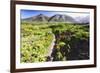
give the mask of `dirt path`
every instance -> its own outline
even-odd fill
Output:
[[[55,35],[53,33],[53,38],[52,42],[48,48],[49,50],[49,52],[47,56],[51,57],[51,55],[53,48],[55,44]]]

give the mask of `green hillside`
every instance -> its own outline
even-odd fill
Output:
[[[52,61],[59,61],[76,60],[80,60],[89,59],[89,25],[76,24],[68,23],[28,23],[24,22],[24,24],[22,21],[21,26],[21,63],[26,63],[41,62],[45,62],[49,61],[48,58],[49,49],[50,49],[49,47],[52,42],[53,38],[54,39],[53,35],[55,35],[55,42],[54,42],[55,44],[53,48],[53,50],[50,57],[51,59],[52,57]]]

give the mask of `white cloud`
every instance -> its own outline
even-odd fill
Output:
[[[74,18],[79,17],[85,17],[91,15],[89,13],[81,12],[57,12],[57,14],[61,14],[68,15]]]

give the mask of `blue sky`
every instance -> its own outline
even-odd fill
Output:
[[[20,11],[21,15],[21,19],[27,18],[38,15],[39,14],[43,14],[47,16],[53,16],[55,14],[63,14],[68,15],[73,17],[84,16],[88,16],[90,14],[88,13],[83,12],[83,13],[78,12],[80,13],[74,12],[66,12],[62,11],[64,12],[54,11],[49,11],[35,10],[22,10]]]
[[[39,14],[43,14],[47,16],[51,16],[55,14],[54,12],[48,11],[43,11],[31,10],[21,10],[21,16],[22,20],[24,18],[26,18],[38,15]]]

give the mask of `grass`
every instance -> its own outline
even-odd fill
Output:
[[[53,48],[57,50],[51,54],[53,58],[53,61],[61,61],[69,59],[67,58],[72,56],[69,56],[68,55],[68,50],[70,49],[74,49],[71,47],[75,45],[72,45],[73,41],[72,39],[74,38],[74,43],[76,39],[76,44],[78,39],[79,41],[83,39],[88,40],[89,36],[89,27],[86,25],[73,24],[69,23],[21,23],[21,63],[26,63],[41,62],[46,62],[47,60],[47,55],[49,51],[48,48],[50,45],[53,39],[53,35],[55,35],[56,39],[55,45],[56,44]],[[66,51],[64,51],[60,50],[62,49]]]

